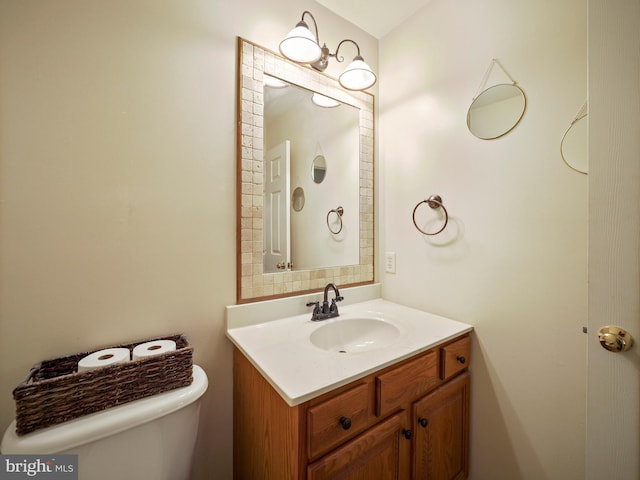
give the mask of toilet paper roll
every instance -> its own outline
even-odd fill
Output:
[[[176,343],[172,340],[156,340],[137,345],[133,350],[133,360],[139,360],[144,358],[169,352],[176,350]]]
[[[84,357],[78,362],[78,372],[83,372],[130,361],[130,351],[126,348],[110,348],[108,349],[100,350]]]

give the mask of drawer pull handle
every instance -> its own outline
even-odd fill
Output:
[[[428,419],[420,417],[418,419],[418,423],[424,428],[426,428],[429,422],[428,423]]]
[[[347,430],[351,428],[352,424],[351,419],[347,417],[341,417],[339,421],[339,422],[344,430]]]
[[[403,429],[402,431],[402,435],[403,435],[405,439],[410,440],[412,437],[412,430],[408,429]]]
[[[464,364],[466,363],[466,358],[464,356],[460,355],[459,354],[456,358],[456,359],[459,363]]]

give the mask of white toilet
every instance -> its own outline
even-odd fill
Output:
[[[193,381],[192,385],[138,400],[20,436],[15,434],[15,420],[7,429],[0,445],[0,453],[5,454],[78,454],[78,471],[80,480],[111,480],[115,479],[160,480],[189,480],[193,452],[199,424],[200,399],[208,387],[207,375],[199,366],[193,364]]]

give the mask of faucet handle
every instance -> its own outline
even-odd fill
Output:
[[[338,307],[336,302],[339,301],[337,298],[331,301],[331,304],[329,308],[329,313],[333,313],[337,314],[338,312]]]
[[[310,302],[306,304],[308,308],[309,307],[314,306],[311,319],[313,321],[317,321],[322,319],[321,310],[319,301],[315,301],[317,302]]]

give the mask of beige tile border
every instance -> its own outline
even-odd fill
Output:
[[[291,295],[321,289],[328,283],[334,283],[340,286],[355,285],[374,282],[374,119],[373,115],[374,97],[369,93],[347,91],[341,88],[335,79],[306,67],[290,62],[270,51],[239,37],[238,132],[238,269],[237,300],[241,303]],[[263,112],[264,108],[263,87],[263,77],[265,73],[352,105],[360,110],[360,230],[359,234],[360,248],[359,264],[321,269],[270,273],[263,273]]]

